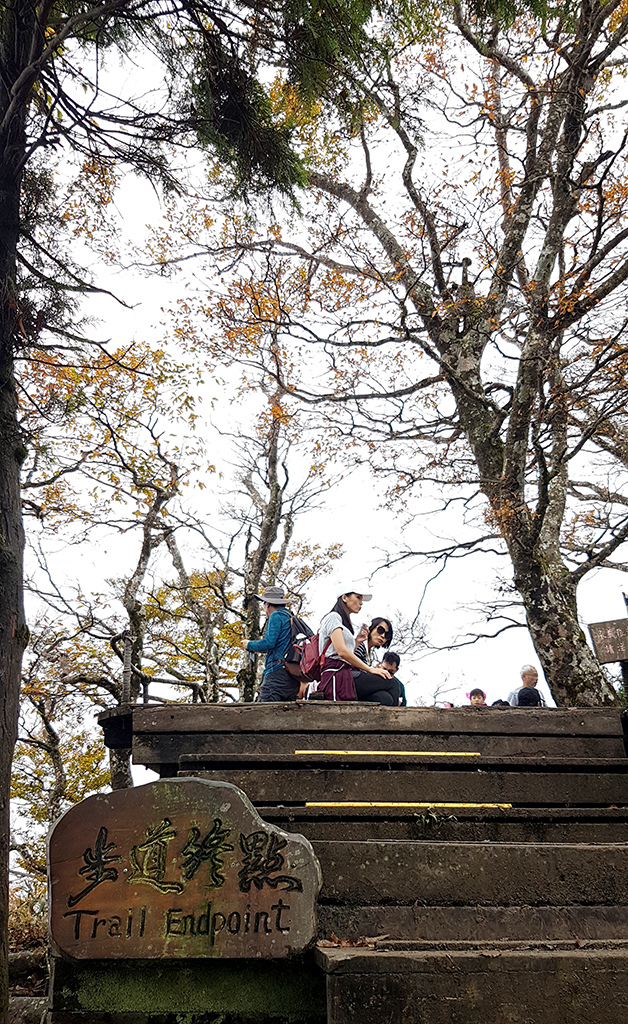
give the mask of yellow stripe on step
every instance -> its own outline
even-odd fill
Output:
[[[351,808],[371,807],[398,808],[433,808],[464,809],[512,809],[512,803],[464,803],[442,802],[381,802],[370,801],[368,802],[306,802],[305,807],[321,808],[326,807]]]
[[[318,755],[325,754],[341,756],[392,756],[423,757],[427,756],[432,757],[481,757],[481,752],[457,751],[442,752],[422,751],[390,750],[384,751],[368,750],[295,750],[294,755]]]

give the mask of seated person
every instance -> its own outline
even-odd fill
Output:
[[[535,687],[525,687],[519,690],[517,707],[542,707],[542,698],[540,692]]]
[[[388,670],[399,688],[399,706],[407,707],[407,702],[404,684],[397,678],[395,674],[400,664],[400,655],[395,652],[387,652],[384,656],[381,663],[383,667]]]
[[[361,671],[354,671],[353,678],[358,701],[365,701],[395,707],[399,706],[399,684],[393,678],[388,679]],[[355,649],[356,656],[370,666],[376,662],[374,655],[375,650],[389,647],[393,636],[393,629],[390,621],[382,617],[375,617],[369,626],[363,628],[358,636],[362,635],[363,639],[358,644]]]
[[[475,688],[470,691],[469,695],[470,704],[473,706],[486,706],[486,695],[483,690],[479,688]]]

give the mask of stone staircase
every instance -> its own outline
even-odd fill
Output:
[[[315,704],[139,707],[101,717],[108,745],[132,745],[134,760],[168,777],[178,773],[231,782],[243,790],[265,820],[309,837],[322,867],[324,881],[318,914],[320,944],[314,956],[327,977],[327,1022],[470,1024],[623,1024],[628,1004],[628,764],[619,712],[600,709],[392,709],[369,705]]]

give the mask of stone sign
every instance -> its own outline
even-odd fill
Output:
[[[285,957],[303,949],[315,938],[315,906],[321,883],[320,867],[309,842],[304,837],[287,833],[263,821],[242,791],[227,783],[188,778],[164,780],[137,788],[92,796],[70,809],[53,828],[49,840],[50,927],[53,944],[61,954],[77,959],[201,957]]]
[[[607,663],[628,660],[628,618],[614,620],[589,624],[589,629],[595,652],[600,663]]]

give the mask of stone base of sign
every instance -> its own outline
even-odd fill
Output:
[[[313,953],[285,960],[269,962],[243,960],[233,961],[182,960],[162,961],[97,961],[73,963],[60,959],[54,959],[51,981],[50,1008],[45,1018],[45,1024],[258,1024],[326,1024],[325,975],[314,962]]]

